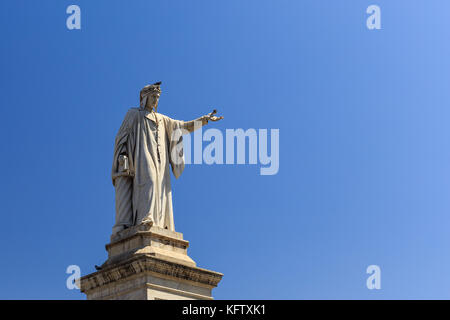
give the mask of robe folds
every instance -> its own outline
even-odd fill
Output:
[[[127,113],[123,122],[116,136],[114,150],[112,173],[113,184],[116,190],[116,223],[113,229],[113,233],[127,227],[140,224],[143,220],[152,219],[153,225],[170,230],[175,231],[174,225],[172,201],[172,193],[170,179],[170,166],[175,177],[178,178],[184,170],[184,158],[182,146],[182,134],[173,134],[178,129],[185,129],[184,133],[194,131],[198,124],[204,125],[208,121],[203,117],[190,121],[175,120],[159,113],[152,112],[139,108],[131,108]],[[118,159],[122,155],[126,155],[128,159],[128,170],[124,175]]]

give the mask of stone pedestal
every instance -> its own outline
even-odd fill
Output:
[[[198,300],[202,299],[213,300],[211,290],[217,286],[224,274],[196,267],[195,262],[187,255],[188,241],[184,240],[181,233],[170,231],[146,224],[137,226],[123,230],[112,236],[110,243],[105,246],[108,253],[108,258],[98,271],[82,277],[81,281],[81,291],[87,295],[87,299],[113,300],[117,299],[150,300],[162,299],[167,300],[191,299]]]

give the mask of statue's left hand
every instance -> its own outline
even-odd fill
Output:
[[[218,121],[224,118],[223,116],[218,117],[213,115],[217,113],[217,111],[215,108],[211,113],[207,114],[207,119],[211,121]]]

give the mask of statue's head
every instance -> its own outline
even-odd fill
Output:
[[[151,111],[153,108],[156,112],[157,108],[159,99],[161,93],[161,89],[160,88],[161,82],[156,82],[156,83],[149,85],[145,86],[140,92],[140,104],[141,108]]]

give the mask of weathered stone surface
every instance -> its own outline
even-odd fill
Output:
[[[212,299],[211,291],[220,281],[223,275],[220,273],[196,267],[195,262],[187,255],[188,241],[184,240],[182,234],[146,224],[133,227],[119,232],[111,236],[111,242],[106,247],[108,254],[108,260],[101,266],[101,270],[85,276],[81,278],[81,291],[86,294],[88,299],[100,299],[104,300],[117,299],[149,300],[160,299]]]
[[[212,299],[211,292],[214,287],[219,283],[223,275],[220,273],[196,267],[192,267],[162,260],[147,254],[141,254],[117,264],[112,265],[101,270],[81,278],[81,291],[85,293],[88,299],[143,299],[147,300],[160,299]]]
[[[137,254],[148,254],[161,259],[191,266],[196,266],[196,264],[187,254],[187,249],[190,243],[183,239],[183,235],[180,233],[157,227],[150,224],[145,224],[132,227],[119,232],[111,236],[111,242],[105,246],[108,253],[108,259],[102,267],[111,264]]]

